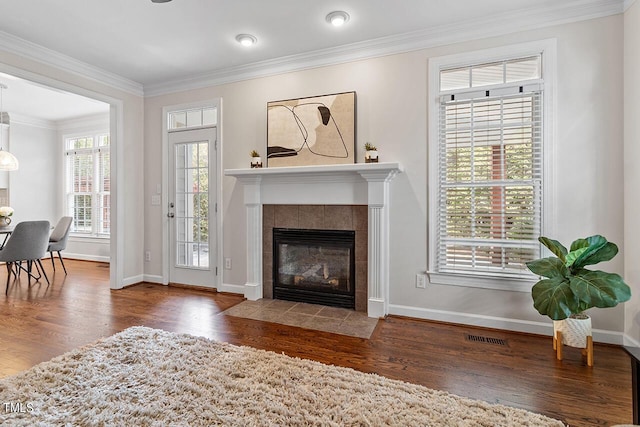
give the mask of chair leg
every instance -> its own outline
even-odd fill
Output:
[[[6,263],[7,269],[7,278],[5,295],[8,295],[8,288],[9,286],[12,269],[12,263],[8,262]]]
[[[37,259],[36,262],[40,269],[41,273],[45,278],[47,282],[47,284],[50,284],[50,282],[43,267],[40,259]]]
[[[28,260],[27,261],[27,265],[28,283],[29,287],[31,284],[31,280],[32,276],[33,276],[31,272],[32,268],[32,261]]]
[[[62,256],[61,255],[61,251],[57,251],[58,255],[60,261],[62,266],[65,273],[66,276],[67,274],[66,267],[65,267]]]
[[[50,252],[50,256],[52,264],[52,266],[55,273],[55,265],[53,252]]]

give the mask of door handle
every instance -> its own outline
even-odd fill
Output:
[[[169,212],[167,215],[167,217],[171,218],[175,218],[173,217],[175,216],[173,212]]]

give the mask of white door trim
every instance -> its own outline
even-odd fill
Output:
[[[222,267],[223,245],[222,228],[223,220],[222,197],[223,170],[222,165],[222,97],[209,100],[162,107],[162,214],[162,284],[169,285],[170,256],[169,243],[170,238],[168,212],[169,188],[169,141],[168,116],[170,112],[183,110],[192,108],[215,107],[217,112],[216,135],[217,145],[216,166],[217,170],[216,183],[216,195],[217,215],[215,215],[216,243],[217,247],[216,262],[218,273],[215,278],[215,288],[219,289],[222,283],[223,271]]]

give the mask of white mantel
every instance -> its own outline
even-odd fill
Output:
[[[225,169],[225,175],[234,177],[244,186],[244,200],[247,211],[247,281],[244,294],[247,299],[254,300],[262,298],[262,204],[310,204],[343,205],[368,204],[368,316],[373,317],[384,317],[388,312],[389,278],[389,220],[388,215],[389,193],[389,181],[403,169],[399,163],[359,163],[353,164],[269,168],[235,169]]]

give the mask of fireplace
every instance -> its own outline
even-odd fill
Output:
[[[293,229],[273,228],[273,299],[281,299],[355,309],[355,231],[345,230]]]
[[[390,182],[403,168],[398,162],[384,163],[350,164],[244,169],[225,169],[225,175],[235,177],[243,188],[246,213],[247,268],[245,284],[241,287],[233,285],[220,287],[231,292],[242,292],[249,301],[273,297],[272,270],[273,250],[271,229],[275,227],[321,229],[346,229],[348,220],[335,224],[333,211],[352,208],[354,213],[351,229],[356,230],[356,311],[366,312],[371,317],[384,317],[388,312],[389,284],[389,204]],[[288,214],[278,221],[271,216],[274,207],[284,207]],[[317,206],[323,207],[323,220],[316,216]],[[358,227],[359,223],[367,224],[365,228]],[[365,214],[359,214],[361,206]]]

